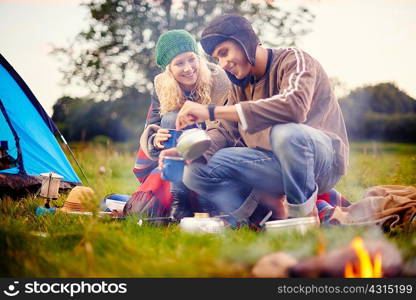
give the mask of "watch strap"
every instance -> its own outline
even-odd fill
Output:
[[[210,121],[214,121],[215,119],[215,109],[216,105],[214,104],[208,104],[209,119]]]

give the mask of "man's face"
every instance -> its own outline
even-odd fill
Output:
[[[212,54],[214,58],[218,59],[219,65],[225,70],[229,72],[234,75],[238,79],[242,79],[246,77],[250,73],[251,67],[250,63],[246,57],[242,48],[235,42],[231,40],[227,40],[219,44],[218,44]]]

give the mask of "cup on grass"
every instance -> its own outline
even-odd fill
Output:
[[[176,147],[178,138],[180,137],[183,131],[181,130],[169,129],[169,133],[171,136],[167,141],[163,142],[164,148],[167,149],[171,148]]]
[[[180,157],[172,157],[168,156],[163,159],[162,179],[165,180],[173,182],[181,182],[182,180],[184,168],[184,159]]]

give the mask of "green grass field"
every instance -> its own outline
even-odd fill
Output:
[[[416,266],[416,235],[415,228],[384,234],[371,228],[359,227],[340,227],[313,229],[303,235],[295,232],[271,233],[256,233],[245,228],[236,231],[228,230],[222,234],[206,235],[192,235],[181,232],[178,226],[156,227],[146,224],[140,227],[134,217],[117,221],[105,218],[59,214],[36,217],[34,212],[36,207],[43,203],[41,198],[28,197],[19,201],[3,198],[0,202],[0,276],[5,277],[250,277],[253,264],[263,255],[282,250],[298,258],[309,257],[316,254],[319,248],[325,247],[327,251],[348,244],[354,236],[385,238],[396,244],[403,256],[406,266]],[[381,143],[353,143],[352,148],[349,172],[335,188],[351,201],[358,201],[366,187],[382,184],[416,185],[416,145]],[[104,196],[111,193],[130,194],[137,189],[138,184],[132,172],[135,153],[132,145],[76,144],[73,149],[89,179],[90,185],[96,193],[96,208]],[[67,195],[63,194],[56,202],[61,205]],[[107,170],[103,175],[97,171],[102,165]]]

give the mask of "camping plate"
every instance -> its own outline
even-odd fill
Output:
[[[286,230],[290,230],[294,229],[300,231],[298,232],[304,233],[310,228],[315,226],[316,222],[316,221],[315,217],[303,217],[301,218],[293,218],[266,222],[265,225],[266,232],[280,232]]]

